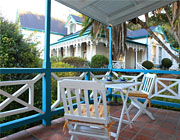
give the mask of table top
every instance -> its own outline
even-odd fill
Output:
[[[124,89],[135,86],[141,84],[141,82],[113,82],[111,83],[105,83],[105,87],[108,88],[122,89]]]

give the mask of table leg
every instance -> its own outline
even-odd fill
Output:
[[[130,128],[132,128],[132,122],[131,124],[132,121],[130,119],[129,112],[127,106],[127,102],[129,90],[129,88],[128,88],[126,97],[125,100],[127,101],[124,101],[124,98],[122,98],[123,102],[126,102],[125,106],[125,110],[126,112],[125,113],[127,117],[128,123],[129,121]],[[124,91],[119,91],[122,92],[121,95],[122,96],[124,97],[123,92]]]
[[[128,92],[129,92],[129,88],[124,100],[124,96],[122,90],[120,90],[120,93],[121,93],[121,97],[123,101],[123,107],[121,112],[120,119],[119,119],[119,124],[118,123],[117,134],[115,140],[118,140],[119,134],[120,133],[121,125],[123,120],[123,116],[124,116],[125,110],[127,111],[127,106],[126,107],[127,99],[128,99]],[[129,120],[128,121],[130,122],[130,119],[128,115]],[[129,115],[129,114],[128,114]],[[130,125],[131,125],[131,124]]]

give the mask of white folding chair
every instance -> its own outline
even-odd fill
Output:
[[[138,91],[130,91],[128,95],[130,98],[131,99],[131,103],[128,109],[129,112],[131,110],[133,106],[137,108],[138,110],[138,111],[134,117],[133,117],[132,121],[135,121],[143,112],[147,114],[152,120],[156,120],[155,119],[152,114],[152,113],[147,110],[147,105],[149,101],[149,106],[150,104],[151,95],[154,85],[156,76],[155,74],[151,74],[147,73],[149,74],[145,74],[142,80],[142,82]],[[146,99],[145,100],[143,103],[138,100],[140,98]]]
[[[64,115],[65,119],[65,123],[64,128],[65,130],[66,126],[67,126],[69,130],[69,134],[71,135],[71,140],[75,139],[79,139],[78,138],[77,136],[81,136],[92,137],[103,139],[108,139],[110,140],[110,134],[109,129],[112,123],[110,123],[110,115],[109,110],[110,112],[110,107],[107,106],[106,101],[106,90],[104,84],[94,81],[74,80],[64,80],[59,83],[61,91],[63,102],[65,114]],[[98,104],[97,94],[99,90],[100,91],[102,92],[102,104]],[[93,100],[94,100],[93,104],[89,104],[89,92],[90,92],[93,91]],[[83,105],[82,102],[79,95],[79,90],[82,90],[83,95],[85,99]],[[77,104],[77,109],[74,110],[73,106],[73,102]],[[72,97],[74,93],[76,95],[76,99],[72,100],[71,95]],[[75,93],[71,92],[75,90]],[[67,95],[66,93],[67,90]]]

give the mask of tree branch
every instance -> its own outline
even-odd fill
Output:
[[[180,62],[179,58],[175,55],[173,55],[175,54],[171,52],[166,46],[153,32],[147,25],[147,24],[143,22],[138,18],[136,20],[138,24],[140,24],[143,28],[147,30],[152,37],[165,49],[179,64]]]
[[[174,36],[177,41],[180,47],[180,36],[178,34],[178,30],[176,30],[176,28],[172,21],[169,13],[167,7],[164,7],[164,9],[166,13],[168,19],[172,30],[173,30]]]

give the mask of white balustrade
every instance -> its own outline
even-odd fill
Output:
[[[144,66],[143,67],[141,63],[137,62],[136,65],[136,69],[140,69],[147,70]]]
[[[180,79],[164,78],[157,78],[155,82],[155,91],[153,95],[151,96],[154,97],[161,97],[175,99],[180,99]],[[168,85],[166,84],[164,83],[168,83]],[[167,91],[167,95],[166,93]],[[176,86],[178,87],[175,87]],[[175,89],[172,89],[173,88]]]
[[[34,106],[34,84],[44,76],[44,74],[39,74],[31,80],[24,80],[8,81],[4,81],[0,82],[0,87],[6,86],[19,85],[23,85],[22,87],[12,94],[6,92],[1,89],[0,90],[0,95],[7,97],[1,104],[0,102],[0,118],[1,118],[5,117],[22,113],[34,110],[35,111],[39,113],[44,114],[44,112],[38,108]],[[16,109],[5,111],[3,112],[1,111],[11,103],[13,103],[11,102],[15,101],[20,104],[24,106],[24,107]],[[19,96],[23,94],[26,90],[29,90],[29,96],[28,103],[18,98]]]
[[[112,64],[113,68],[120,69],[124,69],[125,67],[125,62],[121,61],[112,61]]]

